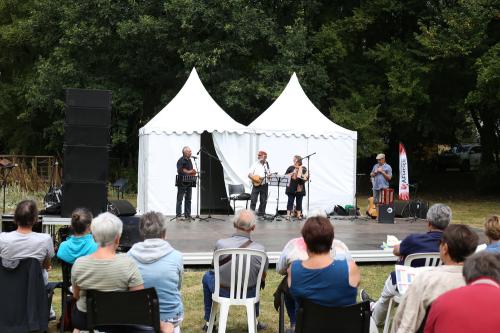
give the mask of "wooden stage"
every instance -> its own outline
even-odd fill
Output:
[[[427,221],[419,219],[395,219],[395,224],[381,224],[371,219],[364,217],[330,217],[335,229],[335,238],[344,242],[348,247],[354,259],[358,262],[395,262],[397,258],[392,255],[392,250],[381,250],[382,242],[386,241],[387,235],[394,235],[400,240],[412,233],[424,233],[427,229]],[[175,219],[168,222],[167,231],[167,238],[174,248],[183,253],[185,266],[211,264],[214,244],[218,239],[228,237],[234,233],[232,221],[233,216],[221,215],[213,215],[214,219],[177,222]],[[277,262],[281,251],[289,240],[300,236],[300,230],[303,222],[295,221],[289,222],[283,219],[276,221],[258,220],[256,228],[253,234],[253,240],[261,243],[266,247],[271,265]],[[140,241],[138,231],[138,216],[126,218],[121,218],[124,223],[124,232],[122,236],[122,241],[130,246],[135,242]],[[57,226],[70,225],[70,219],[53,216],[42,216],[42,232],[54,233]],[[480,237],[480,243],[484,243],[485,239],[484,233],[477,228],[476,231]],[[5,221],[12,220],[12,216],[2,216]]]
[[[357,262],[394,262],[397,258],[392,255],[392,251],[385,251],[381,249],[382,242],[386,241],[387,235],[395,235],[399,240],[411,233],[424,233],[427,229],[427,221],[418,219],[396,219],[395,224],[380,224],[373,220],[364,217],[352,218],[331,217],[335,230],[335,238],[344,242],[349,248],[353,256]],[[185,265],[205,265],[211,262],[214,244],[220,238],[228,237],[234,233],[232,222],[232,216],[216,215],[215,217],[222,220],[211,219],[207,221],[169,221],[167,229],[167,239],[173,246],[184,254]],[[253,235],[253,240],[260,242],[266,247],[271,263],[275,263],[279,257],[281,250],[290,239],[300,236],[301,223],[297,221],[288,222],[283,219],[275,222],[259,220]]]

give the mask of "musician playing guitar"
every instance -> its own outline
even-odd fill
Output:
[[[191,208],[192,188],[188,186],[178,186],[177,198],[176,205],[176,217],[180,219],[181,215],[182,202],[184,198],[184,218],[191,220]],[[179,176],[195,176],[196,172],[191,161],[191,157],[192,151],[187,145],[182,150],[183,156],[178,160],[177,165],[177,171]]]
[[[267,159],[267,153],[264,151],[259,151],[257,155],[257,160],[252,166],[249,171],[248,177],[251,179],[253,185],[251,195],[251,202],[250,209],[255,211],[257,202],[257,200],[260,196],[258,212],[257,213],[258,216],[263,216],[265,213],[267,201],[268,193],[268,176],[270,175],[269,166]]]

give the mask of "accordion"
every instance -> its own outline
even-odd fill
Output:
[[[297,171],[297,179],[301,179],[305,181],[307,181],[309,177],[309,173],[306,167],[304,166],[300,166]]]

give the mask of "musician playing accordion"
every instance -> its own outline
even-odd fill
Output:
[[[186,184],[186,186],[181,183],[176,187],[178,188],[176,206],[176,217],[178,218],[182,217],[181,212],[182,202],[184,198],[184,217],[187,219],[191,219],[191,207],[192,191],[192,187]],[[193,167],[191,159],[192,151],[187,145],[182,150],[183,155],[177,162],[177,172],[179,177],[188,176],[196,176],[196,171]]]
[[[302,204],[303,198],[306,194],[305,184],[308,181],[309,175],[308,171],[306,167],[302,165],[302,157],[296,154],[293,158],[293,165],[287,168],[285,174],[290,177],[288,185],[285,192],[288,197],[287,208],[287,215],[286,220],[290,220],[293,212],[296,217],[300,220],[302,219]],[[294,200],[296,204],[294,212]]]

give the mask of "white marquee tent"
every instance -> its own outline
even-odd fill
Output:
[[[357,137],[357,132],[348,130],[334,123],[321,113],[307,97],[294,73],[283,92],[269,108],[247,127],[255,133],[255,147],[266,150],[271,170],[283,174],[288,166],[292,165],[292,156],[297,155],[305,156],[315,153],[310,159],[310,190],[308,194],[310,202],[310,210],[317,209],[326,210],[332,208],[334,204],[355,204]],[[276,203],[276,188],[270,187],[267,211],[274,212]],[[282,195],[280,194],[280,209],[286,209],[286,196]],[[307,198],[304,198],[303,209],[307,209]],[[303,160],[306,166],[309,161]]]
[[[187,81],[175,97],[152,119],[139,131],[138,197],[137,208],[139,214],[152,210],[161,212],[168,215],[175,215],[175,207],[177,190],[175,186],[176,162],[182,155],[182,147],[189,146],[195,156],[200,147],[200,135],[205,131],[212,133],[240,133],[241,137],[240,141],[245,139],[245,127],[234,120],[221,109],[205,89],[194,67]],[[192,203],[192,215],[196,214],[197,197],[195,188],[193,190]],[[223,164],[225,173],[231,174],[230,167]]]
[[[222,164],[226,189],[229,184],[244,184],[248,193],[252,187],[247,177],[249,168],[256,158],[256,151],[264,148],[268,153],[271,170],[283,174],[292,161],[293,154],[304,156],[315,153],[310,160],[311,179],[310,188],[310,208],[325,210],[332,208],[333,204],[354,204],[356,180],[355,176],[357,133],[334,124],[317,109],[304,93],[295,74],[293,74],[287,86],[278,98],[266,111],[247,127],[236,122],[220,108],[207,92],[194,69],[185,84],[173,100],[165,107],[147,124],[139,132],[138,212],[142,213],[153,210],[169,215],[175,215],[176,190],[175,186],[176,162],[181,155],[182,147],[188,145],[195,153],[200,149],[200,135],[205,131],[212,133],[215,151]],[[274,213],[276,206],[276,188],[271,186],[267,209],[267,213]],[[286,198],[283,187],[280,191],[279,210],[286,209]],[[197,198],[193,190],[192,213],[196,210]],[[304,209],[307,208],[307,199],[304,199]],[[244,203],[239,202],[238,208],[244,207]]]

